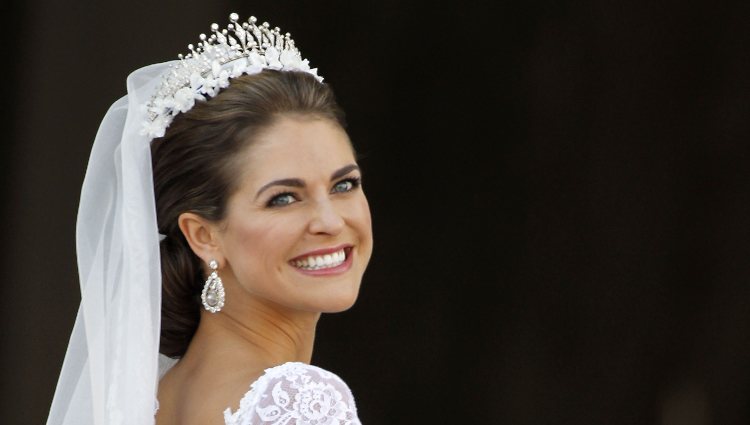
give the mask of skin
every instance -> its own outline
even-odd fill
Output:
[[[221,312],[214,314],[202,310],[200,324],[185,355],[160,381],[158,397],[161,405],[157,415],[157,425],[187,424],[224,424],[223,413],[226,408],[238,409],[239,401],[265,369],[290,361],[310,363],[317,322],[322,312],[338,312],[350,308],[357,298],[362,277],[372,252],[372,237],[369,207],[362,189],[353,184],[351,179],[361,177],[357,168],[331,181],[332,173],[356,163],[349,139],[345,131],[334,122],[316,117],[295,115],[282,117],[258,136],[256,140],[237,160],[239,188],[229,199],[226,219],[216,224],[191,213],[183,213],[179,219],[179,226],[195,254],[207,264],[213,259],[219,263],[218,273],[226,290],[226,303]],[[303,274],[288,261],[316,249],[335,247],[351,243],[353,260],[350,270],[334,276],[311,276]],[[270,182],[290,177],[304,181],[304,187],[273,186],[258,194],[259,189]]]

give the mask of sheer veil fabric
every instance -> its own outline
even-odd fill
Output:
[[[95,139],[83,184],[77,220],[76,241],[82,299],[48,418],[47,425],[141,425],[154,423],[154,416],[160,363],[168,367],[169,362],[161,362],[158,351],[160,330],[161,278],[159,245],[151,167],[150,138],[140,133],[146,117],[145,105],[173,61],[148,66],[135,71],[127,78],[127,95],[114,103],[104,117]]]

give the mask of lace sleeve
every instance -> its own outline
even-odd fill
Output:
[[[306,425],[310,424],[325,425],[362,425],[357,416],[355,403],[349,387],[336,375],[320,368],[302,363],[287,363],[267,370],[252,386],[250,390],[241,400],[239,409],[233,413],[228,408],[224,413],[226,425]]]

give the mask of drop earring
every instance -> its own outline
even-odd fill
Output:
[[[209,265],[212,271],[205,283],[201,296],[202,303],[205,309],[206,310],[212,313],[216,313],[221,310],[225,303],[225,291],[221,279],[218,275],[217,271],[218,267],[216,260],[210,260]]]

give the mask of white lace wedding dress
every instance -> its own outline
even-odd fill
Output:
[[[239,408],[234,412],[227,408],[224,415],[226,425],[362,425],[357,416],[355,403],[349,387],[336,375],[318,367],[296,362],[290,362],[269,369],[253,383],[240,402]]]

